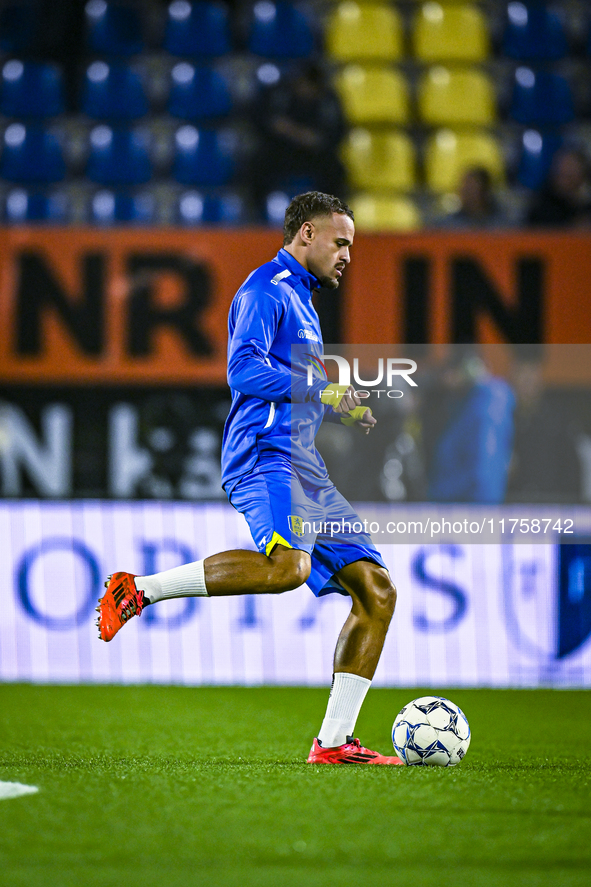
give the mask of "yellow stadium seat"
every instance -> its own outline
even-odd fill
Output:
[[[436,126],[491,125],[495,120],[495,95],[491,79],[483,72],[475,68],[449,68],[438,65],[430,68],[422,75],[418,91],[418,105],[419,115],[425,123]]]
[[[343,159],[348,172],[351,186],[355,189],[373,191],[389,190],[394,191],[406,191],[414,189],[416,180],[415,167],[415,150],[411,138],[405,133],[400,131],[374,132],[364,128],[355,128],[350,131],[343,147]]]
[[[403,27],[400,15],[394,7],[381,3],[360,3],[355,0],[344,0],[330,14],[325,31],[326,51],[332,59],[343,62],[354,61],[397,61],[403,56]]]
[[[361,232],[396,231],[400,232],[417,230],[422,224],[420,213],[412,200],[405,196],[362,193],[356,195],[349,201],[354,213],[356,230]]]
[[[457,189],[465,171],[471,167],[482,166],[489,170],[495,183],[501,183],[504,178],[504,163],[501,149],[496,137],[485,131],[454,132],[448,129],[440,129],[431,136],[426,146],[425,159],[425,174],[428,187],[435,192],[451,192]]]
[[[491,51],[486,20],[481,10],[471,4],[449,5],[430,1],[423,4],[416,17],[413,32],[413,44],[415,56],[423,62],[452,61],[478,62],[486,59]]]
[[[407,81],[402,73],[389,67],[365,67],[355,64],[351,64],[344,67],[336,77],[335,85],[340,96],[347,120],[351,125],[388,123],[395,124],[407,124],[409,119],[409,102]]]

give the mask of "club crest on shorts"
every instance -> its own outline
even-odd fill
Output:
[[[299,516],[295,515],[290,515],[288,521],[289,519],[289,525],[291,532],[300,537],[304,535],[303,524],[303,518]]]

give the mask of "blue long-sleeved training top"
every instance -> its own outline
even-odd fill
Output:
[[[325,465],[314,444],[314,438],[326,411],[319,397],[328,384],[320,363],[323,346],[318,316],[312,302],[312,291],[319,283],[286,249],[281,249],[275,258],[252,272],[234,297],[229,313],[228,382],[232,391],[232,405],[225,424],[222,447],[222,484],[228,496],[241,478],[252,470],[259,460],[273,455],[288,462],[299,476],[312,482],[327,478]],[[308,368],[314,366],[312,384],[308,386]]]

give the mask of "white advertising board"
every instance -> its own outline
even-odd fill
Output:
[[[231,548],[253,548],[245,520],[226,504],[80,501],[72,502],[14,501],[0,504],[0,681],[216,684],[277,684],[328,685],[335,642],[348,610],[347,599],[335,593],[317,600],[306,587],[281,595],[170,600],[147,609],[109,644],[98,641],[94,609],[107,574],[119,569],[146,574]],[[584,538],[577,544],[387,544],[379,546],[399,591],[398,605],[374,682],[380,686],[591,686],[591,548]],[[383,505],[383,520],[392,515],[392,506]]]

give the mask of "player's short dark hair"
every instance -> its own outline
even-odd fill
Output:
[[[354,221],[353,212],[348,205],[337,197],[316,191],[311,191],[299,195],[293,198],[286,210],[283,230],[284,238],[284,246],[290,244],[300,229],[303,223],[317,217],[330,216],[334,213],[345,214]]]

